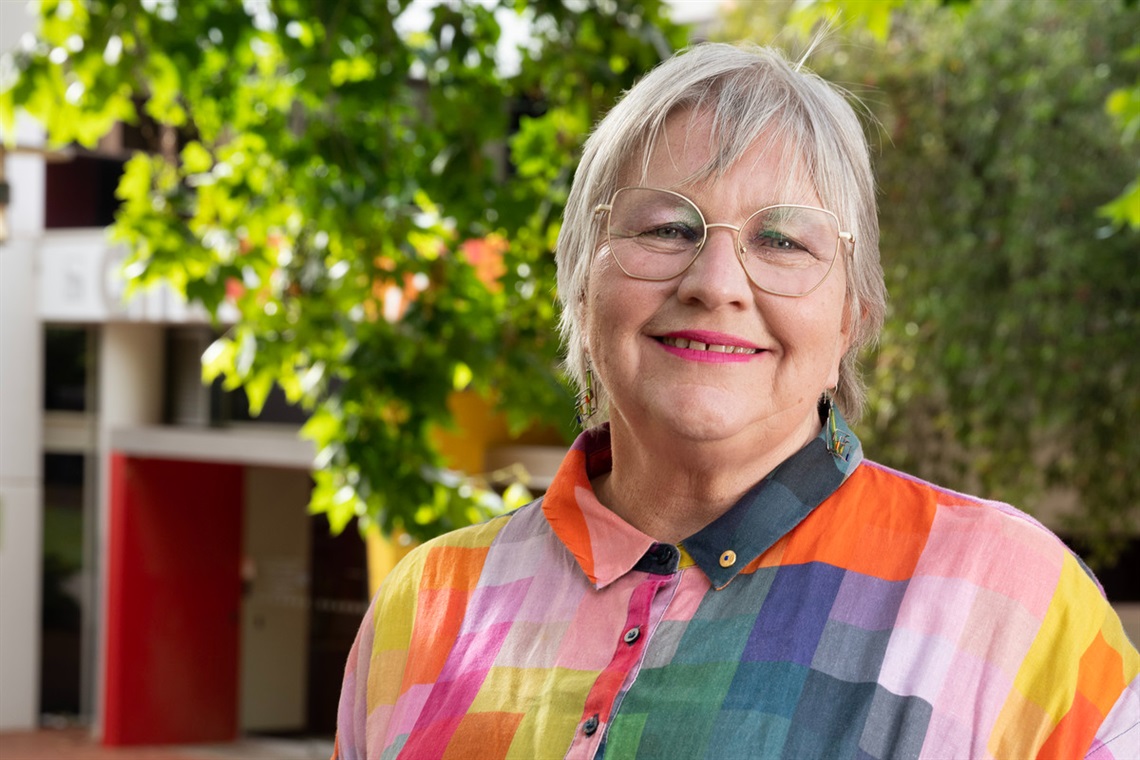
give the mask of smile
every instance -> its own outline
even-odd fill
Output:
[[[744,354],[748,355],[758,353],[759,349],[740,346],[707,343],[675,337],[663,337],[658,339],[664,345],[676,348],[725,354]]]

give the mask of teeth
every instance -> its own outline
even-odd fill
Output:
[[[733,346],[717,344],[711,344],[680,338],[666,337],[661,339],[663,343],[677,348],[688,349],[721,353],[742,354],[753,354],[758,353],[759,349],[743,347],[744,346]]]

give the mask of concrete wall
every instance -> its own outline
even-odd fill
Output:
[[[6,214],[9,241],[0,245],[0,685],[0,729],[26,728],[36,725],[39,705],[39,653],[42,534],[42,327],[37,317],[36,286],[37,241],[43,227],[44,162],[36,155],[8,152],[5,161],[5,174],[11,187],[11,202]],[[11,50],[24,33],[32,30],[32,17],[27,14],[24,2],[0,2],[0,50]],[[31,121],[19,120],[14,137],[18,146],[35,148],[43,143],[40,131]]]
[[[42,405],[40,398],[42,383],[42,329],[32,302],[35,246],[31,241],[14,238],[0,248],[0,685],[0,729],[34,727],[39,709],[39,657],[42,534]]]

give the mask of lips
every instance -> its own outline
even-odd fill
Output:
[[[759,349],[744,346],[712,343],[668,336],[658,339],[665,345],[677,348],[728,354],[753,354],[758,353]]]
[[[717,363],[749,361],[765,351],[763,349],[742,338],[722,333],[706,331],[682,331],[654,337],[669,353],[688,360]]]

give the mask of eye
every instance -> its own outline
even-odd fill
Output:
[[[646,231],[642,234],[653,239],[663,241],[692,242],[698,240],[700,237],[699,233],[689,225],[682,222],[673,222],[654,227]]]
[[[784,252],[807,252],[808,248],[793,238],[776,229],[760,229],[752,239],[749,247],[764,250]]]

